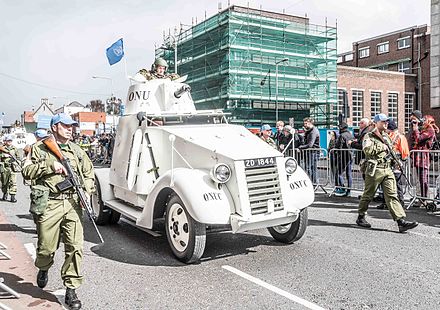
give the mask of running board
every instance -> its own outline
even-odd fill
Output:
[[[105,201],[105,205],[114,210],[120,213],[127,218],[127,220],[121,219],[125,222],[155,237],[159,237],[163,235],[155,231],[142,227],[136,225],[136,223],[137,219],[141,216],[142,212],[142,211],[136,209],[136,207],[131,206],[124,203],[116,199],[112,200]]]
[[[125,216],[131,220],[136,221],[141,216],[142,212],[142,211],[138,210],[134,207],[126,204],[116,199],[112,199],[114,200],[109,200],[104,203],[107,206],[111,208]]]

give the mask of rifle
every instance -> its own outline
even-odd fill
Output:
[[[21,163],[15,156],[11,154],[9,150],[7,150],[4,146],[0,146],[0,152],[4,153],[9,155],[12,160],[17,163],[19,168],[16,169],[18,169],[18,173],[21,169],[20,170],[21,166]]]
[[[373,133],[375,135],[386,145],[392,158],[397,165],[399,169],[401,172],[401,176],[404,176],[407,181],[408,184],[409,182],[409,181],[405,173],[404,174],[404,169],[400,161],[397,156],[392,147],[382,136],[379,132],[378,130],[374,130]]]
[[[64,157],[53,135],[52,135],[42,140],[42,141],[49,150],[51,152],[56,156],[66,170],[67,172],[67,176],[66,180],[56,185],[59,190],[65,190],[73,186],[80,199],[80,203],[85,210],[95,229],[101,242],[104,243],[102,236],[98,229],[94,220],[96,216],[94,212],[87,199],[86,194],[83,189],[80,181],[77,175],[73,170],[71,166],[68,158]]]

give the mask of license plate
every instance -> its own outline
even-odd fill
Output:
[[[266,158],[247,159],[244,161],[246,169],[247,168],[260,167],[272,166],[276,164],[276,162],[275,157],[268,157]]]

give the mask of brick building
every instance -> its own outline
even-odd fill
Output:
[[[404,111],[407,107],[405,108],[404,94],[413,94],[413,109],[419,109],[425,114],[430,114],[440,120],[440,110],[432,108],[430,102],[430,28],[426,25],[421,26],[415,26],[355,42],[354,41],[352,51],[344,53],[338,55],[338,65],[401,72],[406,75],[405,81],[404,92],[399,100],[398,98],[399,111]],[[371,71],[365,71],[366,74]]]
[[[406,126],[409,122],[409,116],[413,109],[413,105],[415,100],[415,92],[407,92],[407,86],[413,83],[414,75],[409,75],[399,72],[386,71],[374,69],[359,68],[339,65],[337,69],[338,85],[338,98],[337,113],[342,113],[342,101],[343,91],[347,92],[350,109],[350,113],[347,122],[350,127],[358,128],[359,122],[363,117],[372,118],[377,114],[382,112],[387,114],[391,117],[396,120],[401,132],[406,131]]]
[[[106,122],[106,114],[103,112],[78,112],[72,115],[72,117],[74,120],[78,122],[79,126],[76,130],[77,133],[88,135],[92,135],[97,134],[99,130]]]

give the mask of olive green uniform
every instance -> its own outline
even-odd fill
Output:
[[[81,285],[83,278],[81,271],[81,265],[83,253],[83,230],[82,219],[83,211],[79,203],[79,199],[73,188],[60,192],[55,185],[66,179],[64,175],[54,173],[53,164],[57,159],[46,147],[42,142],[38,142],[32,146],[31,162],[23,165],[22,173],[24,178],[31,181],[33,190],[37,188],[48,189],[49,197],[45,208],[35,216],[38,237],[37,254],[35,265],[41,270],[48,270],[53,264],[54,255],[59,246],[61,235],[65,246],[65,260],[61,270],[61,276],[66,287],[75,289]],[[90,194],[94,191],[94,176],[93,165],[84,151],[76,144],[70,142],[59,145],[62,153],[70,162],[73,169],[83,181],[85,191]]]
[[[13,158],[2,152],[0,152],[0,170],[1,188],[3,193],[7,194],[15,195],[17,192],[16,173],[18,170],[17,168],[19,164],[14,162]],[[9,153],[18,160],[20,159],[19,153],[17,148],[12,145],[8,146],[4,145],[4,147]]]
[[[385,144],[374,134],[378,129],[374,129],[373,131],[366,134],[363,141],[363,152],[365,153],[367,166],[365,176],[365,188],[360,201],[358,211],[360,215],[365,215],[368,209],[369,204],[372,200],[379,185],[382,185],[385,201],[386,204],[394,220],[403,219],[406,215],[398,199],[396,181],[391,166],[391,159],[387,157],[389,150],[386,144]],[[384,141],[387,141],[388,145],[391,145],[390,137],[386,134],[382,135]]]
[[[156,73],[156,72],[144,69],[141,69],[138,73],[145,77],[147,81],[155,79],[164,79],[168,78],[172,80],[178,79],[180,77],[179,75],[175,73],[167,74],[161,76]]]

